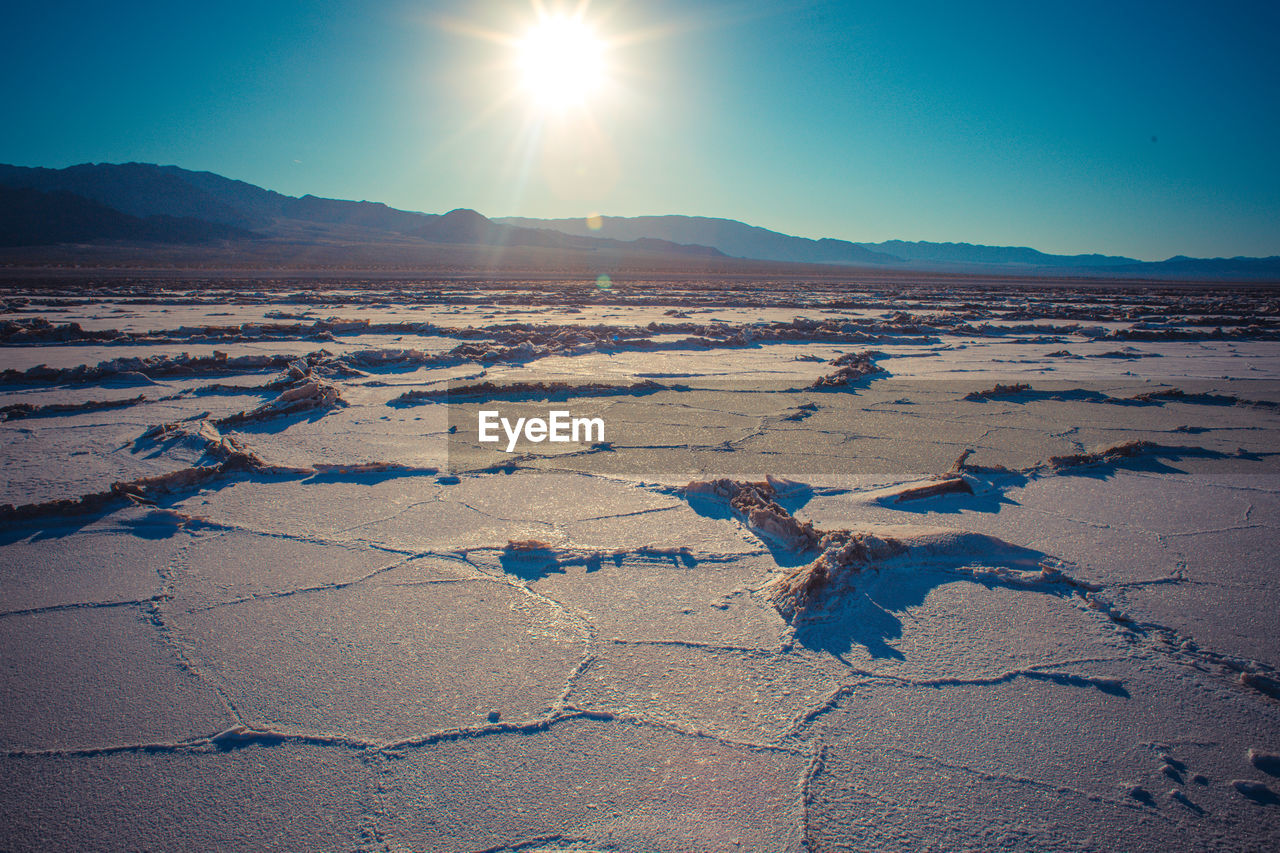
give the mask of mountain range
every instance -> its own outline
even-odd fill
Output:
[[[875,264],[969,264],[1083,268],[1124,266],[1143,263],[1133,258],[1099,255],[1050,255],[1030,248],[976,245],[964,243],[911,242],[896,240],[877,243],[862,243],[827,238],[818,240],[787,235],[728,219],[669,215],[661,216],[556,219],[502,218],[496,221],[523,227],[550,228],[567,234],[600,236],[623,240],[652,237],[713,246],[729,256],[802,263]]]
[[[1052,255],[1029,248],[894,240],[876,243],[796,237],[729,219],[686,216],[598,217],[569,219],[487,218],[467,208],[436,215],[400,210],[375,202],[289,196],[212,173],[139,163],[78,165],[62,169],[0,165],[0,247],[106,246],[218,247],[222,257],[234,257],[238,250],[258,258],[287,246],[296,252],[323,245],[331,257],[365,258],[394,246],[398,252],[433,246],[475,247],[503,251],[519,248],[572,261],[605,255],[619,261],[630,258],[651,262],[715,264],[730,269],[737,259],[778,264],[831,265],[942,272],[1218,278],[1280,279],[1280,258],[1197,259],[1180,256],[1153,263],[1100,254]]]

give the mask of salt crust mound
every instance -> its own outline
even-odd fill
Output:
[[[308,378],[297,385],[283,390],[276,399],[254,409],[224,418],[217,422],[218,426],[223,427],[231,426],[314,410],[326,410],[347,405],[336,385],[322,380],[311,378],[308,374]]]
[[[762,590],[786,621],[796,623],[819,618],[836,605],[860,573],[869,569],[895,566],[967,567],[969,575],[997,578],[1002,582],[1022,587],[1065,582],[1076,586],[1056,567],[1044,561],[1038,553],[985,534],[927,525],[873,525],[861,531],[824,531],[794,517],[774,499],[799,485],[769,476],[764,481],[744,482],[725,479],[692,482],[682,489],[683,495],[725,500],[754,533],[798,553],[818,550],[819,556],[808,564],[779,573]]]
[[[976,577],[987,576],[1006,584],[1025,587],[1060,582],[1065,579],[1060,570],[1049,564],[1040,562],[1040,555],[992,536],[960,530],[922,525],[896,525],[892,526],[871,526],[861,531],[836,531],[824,533],[820,541],[821,555],[811,563],[776,575],[764,588],[768,598],[788,622],[797,623],[821,617],[835,606],[863,571],[892,567],[920,568],[925,567],[955,568],[968,567],[968,574]]]
[[[834,372],[815,380],[809,387],[813,389],[836,388],[852,384],[867,376],[886,372],[875,363],[875,359],[884,356],[881,352],[868,350],[861,352],[844,354],[828,362],[839,369]]]

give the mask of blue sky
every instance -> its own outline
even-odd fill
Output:
[[[488,215],[565,216],[681,213],[733,218],[803,236],[873,241],[897,238],[1032,246],[1051,253],[1095,251],[1146,258],[1280,254],[1280,4],[1273,2],[752,2],[593,1],[583,15],[607,45],[605,83],[581,110],[546,112],[520,89],[511,42],[536,19],[529,0],[457,2],[166,2],[70,3],[53,1],[7,11],[6,51],[0,53],[0,162],[60,167],[82,162],[145,161],[213,171],[287,193],[374,200],[429,213],[470,206]]]

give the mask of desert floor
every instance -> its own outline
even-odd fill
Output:
[[[698,283],[219,278],[13,281],[0,290],[0,650],[0,850],[117,850],[1277,850],[1280,835],[1280,293],[1274,288],[1115,283],[851,282],[739,278]],[[505,448],[469,439],[481,408],[527,413],[561,409],[603,420],[604,441]]]

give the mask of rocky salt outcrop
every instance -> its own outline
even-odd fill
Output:
[[[0,421],[69,414],[75,414],[131,407],[146,402],[145,394],[132,398],[117,400],[91,400],[78,403],[56,403],[40,405],[27,403],[12,404],[0,407]]]
[[[1113,464],[1126,459],[1132,459],[1157,450],[1159,445],[1145,440],[1132,440],[1115,446],[1079,453],[1051,457],[1045,465],[1050,469],[1056,471],[1070,468],[1108,463]]]
[[[907,547],[893,537],[864,532],[856,533],[841,531],[835,534],[823,534],[826,547],[817,559],[806,565],[775,576],[764,588],[767,598],[788,622],[802,621],[830,607],[833,601],[849,588],[854,577],[869,567],[905,553]]]
[[[1097,589],[1067,576],[1059,567],[1039,553],[988,535],[948,528],[920,525],[869,525],[866,529],[825,531],[796,518],[775,500],[778,495],[803,486],[768,476],[764,481],[739,481],[724,479],[691,482],[680,490],[684,496],[725,501],[752,532],[798,554],[817,552],[817,557],[807,564],[779,572],[760,591],[789,623],[796,624],[826,617],[837,607],[864,571],[893,567],[932,567],[952,570],[977,579],[1025,588],[1062,583],[1089,598]]]
[[[1031,385],[1023,383],[1018,383],[1007,385],[996,383],[992,388],[970,392],[963,399],[971,401],[982,401],[1005,397],[1015,397],[1031,390]]]
[[[101,362],[95,365],[83,364],[68,368],[52,368],[42,364],[23,371],[12,369],[0,370],[0,382],[7,384],[78,384],[91,383],[114,377],[136,377],[139,381],[148,383],[155,378],[247,373],[271,369],[284,370],[296,357],[285,355],[248,355],[228,358],[224,352],[196,358],[184,353],[177,356],[159,355],[144,357],[124,357]]]
[[[242,472],[270,474],[311,474],[312,470],[271,465],[231,436],[222,435],[214,424],[201,420],[197,425],[190,422],[161,424],[146,431],[141,438],[150,440],[187,438],[201,443],[212,464],[192,466],[165,473],[124,482],[114,482],[106,490],[77,497],[16,506],[11,504],[0,505],[0,524],[25,521],[43,516],[76,515],[108,511],[128,503],[151,505],[161,496],[189,492],[219,478]]]
[[[875,363],[875,359],[883,357],[883,353],[871,350],[855,353],[849,353],[832,360],[829,364],[838,368],[835,372],[818,378],[807,387],[811,389],[821,389],[845,387],[867,376],[886,372]]]
[[[788,622],[795,624],[830,616],[853,587],[858,577],[866,571],[896,568],[909,571],[930,568],[953,572],[980,581],[1020,588],[1037,588],[1063,584],[1091,600],[1096,588],[1075,580],[1042,554],[989,535],[962,530],[924,525],[870,525],[865,530],[823,532],[820,539],[821,554],[808,564],[778,574],[761,591]]]
[[[725,501],[753,532],[790,550],[805,551],[818,545],[821,535],[809,522],[800,522],[773,499],[780,494],[799,485],[779,478],[767,477],[765,481],[751,482],[736,481],[728,478],[706,481],[693,481],[679,491],[686,497],[700,497]]]
[[[249,411],[243,411],[215,421],[219,427],[235,426],[310,411],[320,412],[347,406],[338,386],[320,379],[310,378],[282,391],[277,398]]]
[[[895,503],[899,503],[928,498],[948,494],[974,494],[972,486],[963,477],[954,475],[945,475],[922,482],[894,488],[887,496]]]

